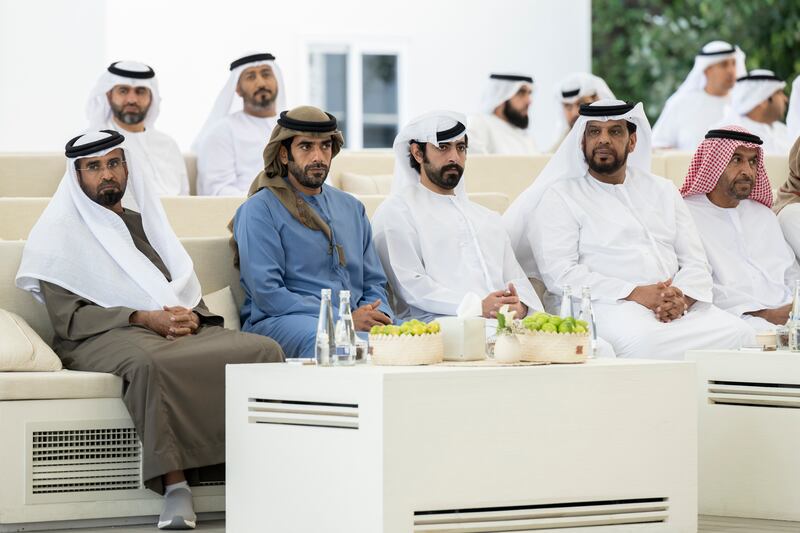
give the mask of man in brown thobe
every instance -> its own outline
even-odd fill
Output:
[[[121,144],[124,138],[118,133],[106,130],[74,138],[67,146],[68,169],[58,192],[30,235],[16,283],[44,301],[55,331],[54,348],[69,369],[112,373],[124,379],[123,397],[142,443],[145,486],[165,495],[165,507],[158,524],[161,529],[190,529],[196,524],[187,479],[217,480],[225,457],[224,389],[225,364],[274,362],[284,360],[280,346],[268,337],[224,330],[222,318],[210,312],[200,298],[200,288],[189,258],[170,228],[157,200],[136,177],[134,163]],[[129,182],[140,213],[122,207],[122,198]]]

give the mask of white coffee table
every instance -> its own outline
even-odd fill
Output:
[[[556,527],[583,532],[696,532],[696,402],[693,389],[695,370],[691,363],[609,360],[577,365],[500,368],[450,367],[383,367],[319,368],[284,364],[234,365],[227,368],[226,420],[227,432],[227,528],[234,532],[395,533],[447,531],[460,532],[529,530]]]
[[[716,351],[689,351],[686,358],[697,363],[697,395],[699,406],[699,510],[701,514],[800,521],[800,355],[788,352]]]

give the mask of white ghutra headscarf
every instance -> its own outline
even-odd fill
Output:
[[[16,278],[17,287],[30,292],[37,300],[42,301],[40,281],[50,282],[103,307],[126,307],[138,310],[158,310],[165,306],[195,307],[201,299],[201,289],[190,258],[171,228],[160,201],[147,188],[121,134],[112,130],[101,130],[84,134],[71,140],[66,147],[66,171],[55,194],[29,235]],[[173,279],[170,283],[158,268],[135,247],[130,232],[120,216],[90,199],[81,188],[75,165],[80,158],[105,155],[118,148],[122,148],[128,167],[128,181],[140,210],[144,230],[148,240],[163,261]]]
[[[707,83],[705,71],[708,67],[734,57],[736,64],[736,78],[746,75],[745,58],[744,52],[738,47],[724,41],[713,41],[704,45],[701,50],[695,58],[693,67],[686,78],[670,98],[673,99],[679,95],[694,91],[704,90]]]
[[[394,178],[392,183],[391,194],[397,194],[420,183],[420,174],[410,166],[409,162],[411,141],[422,143],[431,143],[438,146],[439,143],[452,142],[466,136],[466,116],[459,113],[448,111],[433,111],[413,119],[403,127],[394,140],[393,149],[395,156]],[[457,196],[466,197],[464,176],[454,190]]]
[[[277,90],[276,109],[278,113],[287,109],[285,88],[281,70],[275,61],[275,57],[269,53],[250,53],[230,63],[230,73],[227,81],[218,95],[210,113],[192,145],[192,149],[196,152],[205,137],[209,134],[219,121],[228,115],[242,109],[242,99],[235,93],[241,74],[246,69],[263,65],[270,65],[277,81]]]
[[[559,83],[555,95],[558,105],[557,120],[559,124],[557,130],[562,133],[569,127],[562,109],[562,104],[573,104],[577,102],[582,98],[589,96],[596,95],[598,100],[615,99],[615,96],[607,84],[601,77],[586,73],[577,72],[569,75]]]
[[[492,114],[497,107],[513,97],[522,87],[528,85],[533,92],[533,78],[529,76],[514,74],[491,74],[484,90],[481,101],[480,112]]]
[[[786,82],[777,77],[773,71],[764,69],[751,70],[747,75],[738,78],[736,84],[731,92],[731,107],[734,112],[739,115],[745,115],[762,102],[766,100],[773,95],[776,91],[785,89]]]

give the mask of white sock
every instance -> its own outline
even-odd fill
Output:
[[[165,486],[165,496],[169,495],[169,493],[176,489],[181,488],[185,488],[191,492],[188,482],[184,480],[180,482],[168,485]]]

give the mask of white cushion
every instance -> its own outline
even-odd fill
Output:
[[[203,299],[206,305],[211,312],[224,318],[224,328],[239,331],[241,326],[240,323],[239,311],[229,285],[222,289],[204,296]]]
[[[120,398],[122,394],[122,379],[115,375],[106,373],[73,371],[65,369],[57,372],[14,372],[0,373],[0,400],[37,400],[60,399],[105,398]]]
[[[354,194],[377,194],[388,195],[391,189],[392,175],[367,175],[348,172],[343,172],[340,177],[341,189]]]
[[[367,217],[371,220],[377,208],[388,196],[381,194],[353,194],[364,206]]]
[[[0,309],[0,371],[9,372],[37,372],[58,371],[62,369],[61,361],[53,351],[33,330],[19,315]]]

